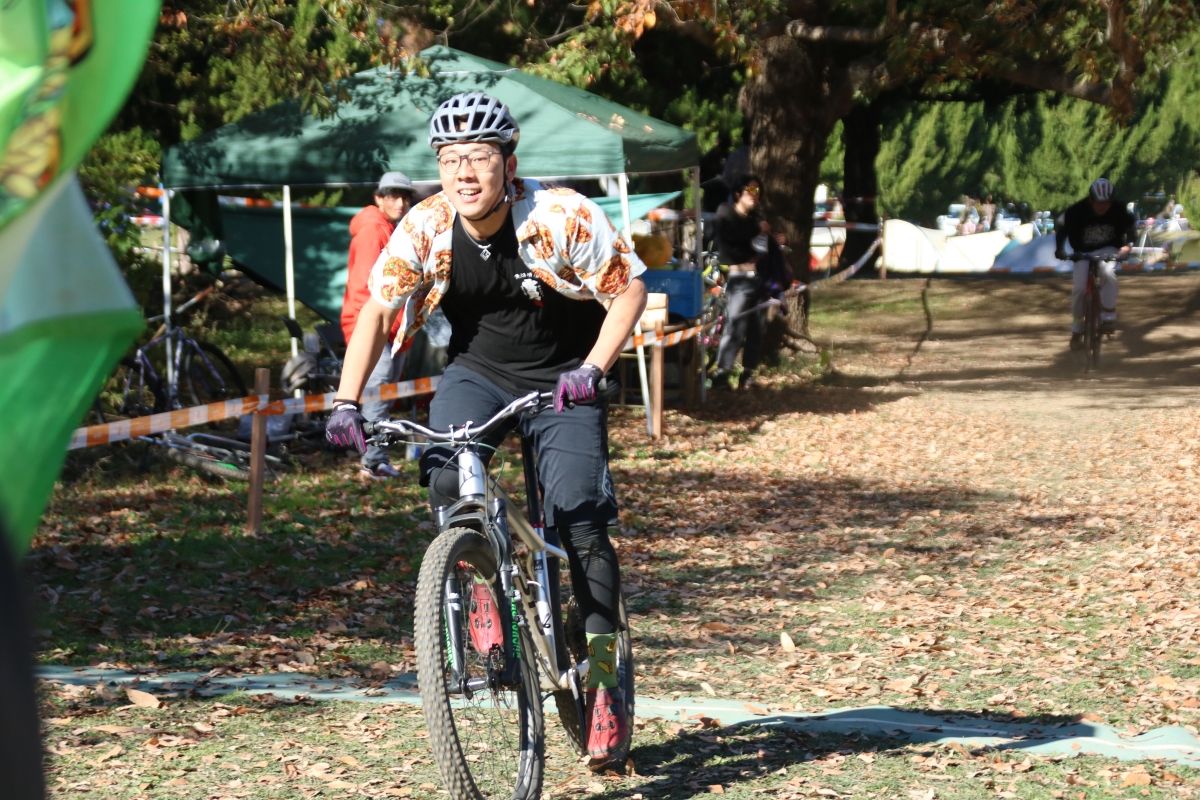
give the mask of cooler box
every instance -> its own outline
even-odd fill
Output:
[[[647,270],[641,276],[649,292],[664,293],[668,295],[670,312],[690,319],[699,317],[702,311],[703,281],[701,272],[694,270],[679,271],[665,270]]]

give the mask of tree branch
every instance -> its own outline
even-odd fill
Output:
[[[811,25],[801,20],[795,20],[787,24],[786,33],[797,40],[812,42],[827,42],[873,46],[885,42],[899,31],[900,23],[896,0],[887,0],[887,18],[878,26],[874,28],[834,25],[829,26]]]
[[[1108,82],[1091,81],[1082,76],[1069,74],[1063,70],[1041,64],[1029,62],[1006,68],[993,68],[984,71],[992,76],[1018,84],[1045,91],[1055,92],[1104,106],[1114,107],[1113,85]]]
[[[681,33],[693,39],[706,47],[713,47],[717,41],[717,36],[698,21],[681,19],[675,9],[665,0],[661,0],[657,3],[656,10],[657,22],[666,24]]]

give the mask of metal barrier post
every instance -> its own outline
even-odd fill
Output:
[[[267,416],[255,412],[252,421],[250,478],[248,493],[248,511],[246,529],[249,533],[257,534],[262,532],[265,474],[265,459],[267,443]],[[270,370],[266,368],[258,368],[255,372],[255,393],[260,396],[268,394],[270,389]]]

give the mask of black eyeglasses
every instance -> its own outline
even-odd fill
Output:
[[[500,152],[479,150],[463,156],[456,154],[448,154],[437,157],[438,163],[441,170],[448,174],[456,174],[464,161],[468,162],[473,170],[478,172],[489,170],[492,156],[501,156]]]

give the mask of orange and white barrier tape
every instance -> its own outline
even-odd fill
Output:
[[[253,396],[81,428],[75,431],[68,449],[80,449],[183,428],[195,426],[254,413],[270,416],[292,413],[315,412],[332,409],[335,392],[273,401],[267,395]],[[440,381],[440,376],[386,384],[363,393],[363,402],[385,401],[434,393]]]

